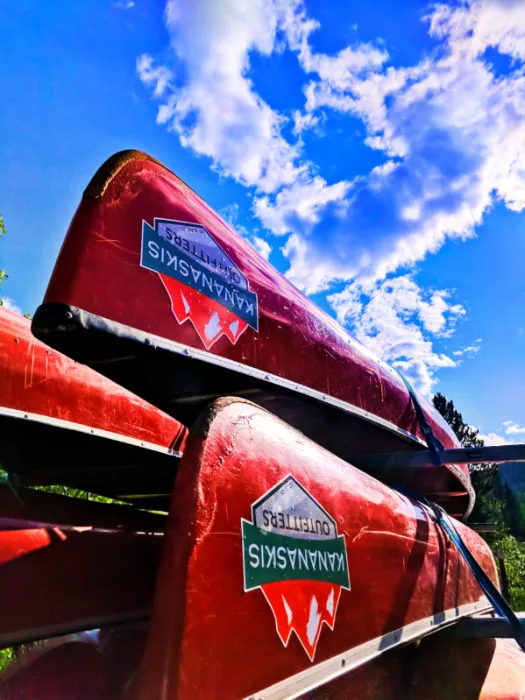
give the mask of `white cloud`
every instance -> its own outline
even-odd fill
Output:
[[[272,192],[284,185],[292,183],[309,168],[307,164],[297,165],[299,149],[280,134],[285,118],[271,108],[256,92],[248,74],[251,52],[255,51],[266,56],[277,50],[277,30],[282,18],[285,3],[278,0],[253,0],[243,3],[233,0],[168,0],[165,13],[166,22],[170,35],[173,62],[178,66],[181,77],[178,85],[165,94],[157,92],[156,97],[164,97],[157,120],[176,132],[182,144],[198,154],[210,157],[218,170],[248,186],[255,186],[263,192]],[[159,65],[155,70],[171,70]],[[153,82],[146,76],[145,84]]]
[[[250,241],[253,246],[261,256],[267,260],[269,260],[272,250],[270,244],[265,240],[257,236],[253,236]]]
[[[299,222],[306,228],[319,224],[321,220],[321,214],[325,213],[327,206],[332,205],[340,217],[344,218],[345,210],[344,197],[350,186],[350,182],[342,181],[329,186],[321,176],[300,178],[292,185],[281,190],[272,201],[268,196],[257,197],[254,201],[254,212],[266,228],[279,235],[294,232],[294,222]]]
[[[137,60],[136,68],[140,79],[143,83],[153,88],[153,92],[154,96],[160,98],[165,94],[173,79],[173,74],[169,69],[164,66],[155,66],[152,57],[147,54],[142,54]]]
[[[157,121],[177,134],[183,146],[211,159],[215,169],[254,190],[253,213],[272,234],[287,237],[281,249],[290,262],[288,278],[307,293],[326,291],[337,281],[347,282],[347,288],[328,298],[341,321],[350,325],[362,339],[413,378],[429,394],[439,368],[452,367],[479,351],[479,341],[454,351],[451,356],[434,350],[435,338],[448,338],[465,311],[442,290],[425,293],[408,275],[387,279],[434,253],[448,240],[471,238],[487,211],[498,201],[516,212],[525,209],[525,74],[521,62],[525,55],[525,4],[519,0],[466,0],[454,5],[434,5],[427,19],[429,32],[438,43],[434,52],[411,67],[391,66],[387,48],[371,43],[354,43],[331,55],[314,51],[312,37],[320,23],[309,17],[301,0],[252,0],[243,4],[235,0],[168,0],[165,15],[172,53],[160,64],[145,53],[136,63],[139,76],[159,102]],[[303,133],[322,124],[327,131],[333,110],[362,120],[366,130],[366,145],[382,153],[386,162],[357,177],[331,182],[304,153]],[[295,53],[305,75],[305,106],[288,117],[271,108],[259,95],[249,73],[252,54],[267,56],[287,48]],[[511,71],[499,76],[484,53],[490,47],[512,58]],[[262,234],[244,230],[243,234],[266,256],[271,246]]]
[[[504,426],[506,435],[512,435],[525,434],[525,427],[521,427],[516,423],[512,421],[504,421],[502,425]]]
[[[376,283],[361,284],[355,283],[349,285],[341,292],[330,296],[328,300],[335,310],[340,323],[348,325],[359,339],[379,356],[406,374],[425,395],[430,396],[436,381],[435,373],[438,369],[455,367],[457,362],[445,353],[437,352],[433,345],[435,337],[447,336],[460,317],[465,314],[462,306],[448,302],[449,292],[442,290],[427,293],[421,289],[409,274]]]
[[[321,260],[313,264],[311,256],[311,250],[306,239],[297,234],[291,234],[281,250],[284,256],[290,260],[291,264],[286,276],[299,288],[307,294],[312,294],[327,288],[333,280],[340,276],[340,264],[335,255],[331,258],[328,254]]]
[[[458,8],[453,8],[444,4],[438,4],[430,17],[431,31],[434,35],[447,38],[456,54],[467,55],[474,58],[484,53],[487,47],[493,47],[517,59],[525,59],[525,6],[522,0],[475,0]]]
[[[480,434],[480,438],[484,440],[485,446],[498,446],[510,444],[512,443],[504,437],[499,434],[494,432],[491,432],[487,434]]]
[[[473,345],[470,345],[455,351],[453,351],[452,355],[459,357],[463,357],[463,356],[471,358],[478,354],[481,349],[480,342],[481,344],[481,339],[477,339]]]
[[[525,428],[510,419],[502,422],[500,430],[497,432],[491,432],[486,435],[480,435],[484,439],[486,445],[503,445],[520,443],[525,441],[521,436],[525,434]]]
[[[12,298],[6,297],[1,297],[2,307],[10,310],[16,313],[21,314],[22,314],[22,310],[21,309],[16,302]]]
[[[136,6],[134,0],[117,0],[113,5],[115,8],[127,10],[132,8]]]
[[[295,110],[293,116],[294,125],[293,130],[294,135],[298,136],[308,129],[312,129],[318,126],[320,119],[311,112],[304,113],[298,110]]]
[[[430,32],[442,42],[439,53],[410,68],[383,67],[388,59],[387,53],[368,44],[346,49],[333,56],[315,54],[308,43],[316,25],[305,27],[305,20],[299,22],[295,34],[290,29],[290,44],[297,49],[301,64],[313,77],[306,89],[306,112],[316,116],[335,110],[360,117],[367,127],[367,143],[393,160],[352,182],[341,195],[338,208],[345,211],[344,219],[335,219],[329,202],[317,211],[317,226],[305,226],[292,207],[283,209],[276,198],[286,199],[283,192],[264,201],[263,223],[279,234],[287,229],[304,240],[300,246],[296,237],[290,248],[290,277],[297,285],[305,284],[296,267],[320,268],[317,276],[327,287],[331,281],[325,270],[331,269],[335,279],[381,278],[403,266],[412,265],[439,249],[448,238],[464,239],[474,235],[475,228],[495,201],[500,200],[509,208],[520,212],[525,206],[525,77],[520,63],[507,76],[496,76],[482,54],[489,45],[518,59],[525,55],[524,3],[509,2],[465,3],[460,7],[436,6],[429,18]],[[338,265],[327,259],[336,248]]]
[[[496,76],[484,58],[484,50],[491,46],[515,59],[525,57],[525,6],[516,0],[470,0],[458,6],[436,5],[427,18],[430,33],[442,43],[439,52],[408,68],[390,66],[388,50],[370,43],[353,44],[332,55],[315,52],[310,39],[321,25],[308,15],[301,0],[257,0],[240,4],[235,0],[168,0],[165,14],[176,72],[144,55],[136,63],[139,75],[161,102],[157,120],[177,133],[183,145],[211,158],[217,170],[265,193],[254,200],[254,211],[268,229],[279,235],[294,235],[285,248],[290,260],[289,279],[308,291],[319,291],[335,280],[379,279],[438,250],[448,238],[468,239],[496,199],[514,211],[525,208],[525,76],[518,64],[508,76]],[[313,126],[331,109],[361,117],[367,129],[367,145],[382,151],[391,160],[355,180],[329,183],[302,154],[301,132]],[[253,52],[268,56],[287,45],[294,52],[310,81],[306,88],[306,110],[293,114],[295,143],[283,137],[285,118],[261,99],[249,77],[250,57]],[[308,266],[320,286],[307,285],[301,270]]]
[[[318,74],[321,79],[331,85],[344,89],[350,86],[355,75],[365,74],[372,70],[380,68],[388,59],[388,52],[369,43],[363,43],[345,47],[336,54],[331,56],[313,51],[309,42],[310,35],[320,28],[320,23],[309,17],[303,4],[293,1],[280,3],[282,11],[282,18],[281,22],[289,47],[298,53],[299,61],[305,72]]]
[[[289,46],[300,53],[301,60],[307,68],[341,81],[347,71],[364,71],[367,66],[379,67],[388,55],[368,44],[342,50],[332,62],[329,57],[311,52],[306,40],[319,24],[306,16],[301,0],[256,0],[240,4],[235,0],[225,0],[219,5],[213,0],[168,0],[165,13],[172,51],[171,64],[177,67],[176,71],[164,64],[157,65],[151,56],[144,54],[137,61],[138,75],[160,101],[157,122],[176,132],[182,144],[200,155],[210,156],[217,170],[267,194],[283,191],[276,201],[265,198],[255,202],[255,211],[263,217],[263,223],[273,231],[277,228],[292,230],[284,221],[286,215],[296,216],[307,223],[318,223],[319,219],[315,212],[342,197],[349,187],[346,181],[330,185],[317,173],[314,165],[301,156],[302,141],[289,142],[281,133],[287,118],[270,108],[256,92],[248,75],[252,51],[268,56],[284,47],[278,33],[283,34]],[[304,130],[318,124],[320,118],[311,112],[293,113],[293,133],[298,138]],[[281,205],[283,198],[287,209],[282,215],[269,210]],[[180,79],[174,81],[175,72]]]

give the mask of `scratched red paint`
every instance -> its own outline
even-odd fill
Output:
[[[259,331],[248,327],[234,344],[226,334],[219,337],[209,350],[215,354],[278,376],[332,396],[387,420],[404,430],[422,437],[416,414],[406,387],[395,371],[380,360],[283,277],[184,183],[159,163],[139,152],[125,152],[121,158],[103,166],[80,203],[61,251],[44,302],[62,302],[107,319],[195,348],[205,348],[194,326],[179,308],[175,319],[171,301],[158,273],[140,266],[142,220],[152,223],[157,218],[202,224],[249,282],[250,289],[258,295]],[[468,508],[469,498],[466,494],[470,480],[466,464],[450,468],[448,483],[437,485],[447,499],[456,497],[457,504],[451,511],[462,515]],[[458,446],[458,442],[441,416],[421,397],[425,414],[436,435],[446,447]],[[209,318],[213,310],[210,305],[206,312]]]
[[[125,389],[84,365],[79,364],[62,354],[50,348],[32,335],[29,321],[14,312],[0,308],[0,416],[3,407],[29,413],[33,413],[119,434],[177,450],[182,449],[187,432],[186,428],[177,421]]]
[[[243,591],[241,519],[250,519],[252,504],[290,473],[331,516],[345,537],[351,590],[341,590],[333,631],[323,624],[315,657],[316,664],[413,622],[482,599],[481,591],[459,555],[423,508],[332,455],[262,409],[241,399],[219,400],[192,429],[179,470],[166,535],[147,648],[141,674],[139,700],[235,700],[249,696],[311,666],[298,638],[292,634],[285,649],[276,629],[274,617],[261,590]],[[487,545],[477,534],[458,523],[459,531],[481,565],[496,580],[494,561]]]

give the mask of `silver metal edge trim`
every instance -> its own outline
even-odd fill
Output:
[[[176,457],[182,457],[182,452],[171,450],[169,448],[146,441],[142,441],[138,439],[112,432],[57,418],[48,416],[44,414],[40,414],[28,412],[8,407],[0,406],[0,416],[4,416],[46,424],[51,426],[75,431],[96,436],[127,444]]]
[[[445,465],[465,488],[468,494],[468,506],[462,518],[465,519],[470,515],[474,507],[476,500],[476,493],[470,481],[459,467],[454,463],[448,463]]]
[[[389,421],[347,402],[306,386],[227,358],[222,357],[210,352],[186,346],[176,341],[169,340],[131,327],[129,328],[139,337],[150,342],[150,347],[157,347],[169,350],[186,357],[195,359],[265,381],[331,405],[347,413],[355,415],[368,422],[379,425],[393,433],[401,436],[407,440],[426,447],[425,441],[413,434],[397,426]]]
[[[131,329],[145,340],[148,339],[153,347],[165,348],[184,356],[228,369],[263,380],[329,404],[341,410],[346,413],[355,415],[372,424],[379,425],[393,433],[402,437],[408,441],[427,447],[426,442],[415,435],[378,416],[358,407],[319,391],[235,361],[210,352],[186,346],[180,343],[149,334],[137,329]],[[468,493],[468,505],[464,517],[468,517],[473,510],[476,498],[475,492],[472,486],[461,470],[454,464],[447,464],[446,466],[466,489]]]
[[[52,624],[16,632],[11,634],[9,633],[4,633],[0,635],[0,644],[2,647],[42,640],[88,631],[114,625],[121,625],[148,620],[151,614],[149,609],[145,609],[117,614],[110,614],[78,619],[53,625]]]
[[[292,700],[333,680],[382,655],[384,652],[431,633],[433,633],[457,620],[470,615],[475,612],[480,612],[492,609],[484,595],[478,602],[468,604],[447,610],[441,613],[422,619],[360,645],[309,668],[263,690],[247,696],[244,700]]]

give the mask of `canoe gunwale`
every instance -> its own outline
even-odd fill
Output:
[[[0,405],[0,417],[14,418],[27,421],[48,425],[52,427],[70,430],[93,436],[110,440],[139,448],[157,452],[163,454],[177,458],[182,457],[182,452],[160,445],[117,433],[98,428],[94,428],[88,425],[74,422],[46,415],[13,408]]]
[[[278,387],[285,390],[329,406],[349,415],[353,416],[385,430],[413,445],[426,448],[426,443],[423,439],[385,419],[357,406],[307,386],[205,350],[192,347],[105,318],[63,303],[55,302],[47,302],[38,307],[33,322],[33,331],[38,338],[45,342],[49,326],[44,320],[48,321],[47,314],[55,318],[61,315],[69,314],[67,324],[74,331],[87,331],[94,330],[105,333],[155,349],[165,350],[185,358],[207,363]],[[57,324],[56,329],[59,333],[65,332]]]
[[[269,410],[337,456],[359,466],[359,456],[368,453],[371,446],[394,453],[405,450],[422,451],[427,445],[429,431],[435,431],[437,445],[457,445],[457,439],[442,417],[426,401],[420,401],[395,369],[383,363],[265,261],[190,187],[169,168],[144,152],[126,149],[111,156],[98,169],[86,187],[56,263],[45,297],[33,321],[33,333],[41,340],[100,373],[182,423],[189,426],[208,401],[231,395],[247,398]],[[237,270],[253,297],[248,310],[218,289],[210,289],[211,307],[201,296],[208,297],[198,270],[191,267],[194,280],[191,305],[179,286],[187,275],[170,254],[169,263],[173,268],[173,284],[144,258],[151,224],[171,222],[183,227],[185,222],[198,226],[187,235],[204,235],[207,242]],[[460,518],[471,511],[475,495],[468,485],[468,469],[445,466],[440,473],[422,476],[404,468],[401,480],[396,473],[384,480],[392,486],[399,484],[431,498],[436,491],[458,492],[446,500],[445,508]],[[208,326],[213,308],[220,318],[223,299],[228,314],[247,313],[249,318],[238,325]],[[108,276],[108,288],[103,292],[93,284],[100,274]],[[302,359],[297,364],[288,352],[292,348]],[[240,339],[248,325],[256,332]],[[216,351],[210,348],[224,335]],[[212,255],[207,264],[219,264]]]
[[[487,612],[493,609],[484,595],[479,601],[459,606],[414,622],[350,649],[294,675],[274,685],[247,696],[244,700],[278,700],[284,697],[289,700],[302,697],[307,692],[312,691],[352,671],[381,656],[386,652],[418,640],[427,635],[436,633],[475,613]]]
[[[170,354],[190,363],[201,364],[228,372],[237,377],[244,377],[260,385],[276,387],[280,394],[300,400],[308,401],[367,424],[402,441],[416,450],[428,449],[426,440],[377,415],[355,405],[299,383],[199,348],[195,348],[109,319],[65,303],[50,301],[39,306],[33,319],[32,328],[34,335],[42,341],[47,342],[68,356],[73,346],[76,359],[100,370],[102,365],[133,357],[134,348],[140,348],[143,353],[157,350]],[[469,517],[475,502],[475,492],[462,470],[454,464],[446,464],[446,468],[468,494],[467,503],[462,513],[463,518]],[[115,339],[111,355],[96,359],[91,356],[78,357],[78,353],[84,353],[86,348],[96,347],[93,337]],[[360,467],[360,459],[363,455],[338,452],[325,444],[325,448],[343,459]],[[205,398],[207,402],[219,397],[235,394],[228,391]],[[187,424],[187,417],[176,414],[176,418]],[[117,343],[129,344],[123,352],[121,346],[116,351]],[[143,396],[148,402],[156,404],[151,397]],[[136,387],[131,387],[133,393],[140,394]],[[161,410],[171,413],[164,405]],[[307,431],[299,428],[300,432],[308,435]]]

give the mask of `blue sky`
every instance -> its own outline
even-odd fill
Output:
[[[474,0],[425,6],[421,1],[363,0],[322,2],[291,0],[97,0],[86,2],[3,0],[1,16],[0,205],[8,233],[0,242],[0,264],[10,275],[1,292],[12,305],[31,313],[41,300],[59,247],[86,183],[103,160],[123,147],[145,150],[179,174],[282,272],[380,355],[400,369],[427,395],[438,389],[454,400],[466,418],[493,442],[525,440],[525,285],[523,272],[525,255],[525,4],[519,0]]]

